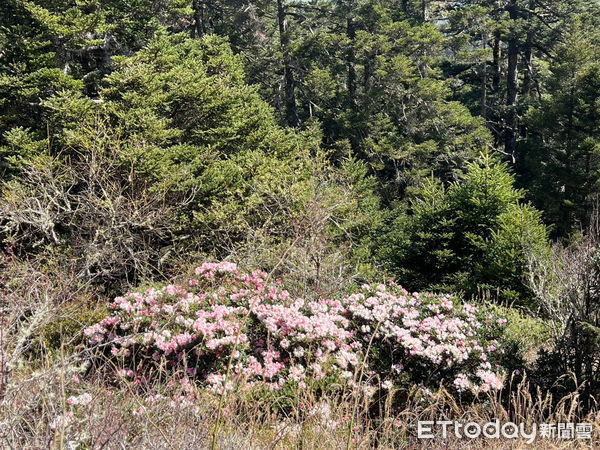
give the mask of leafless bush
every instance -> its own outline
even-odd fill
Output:
[[[596,404],[596,399],[600,393],[600,217],[596,211],[592,217],[591,224],[585,233],[569,245],[555,244],[549,254],[532,252],[528,253],[529,275],[529,284],[544,312],[552,321],[557,345],[551,354],[540,358],[540,366],[548,366],[543,371],[556,374],[572,372],[577,380],[584,385],[583,396],[588,405]]]
[[[562,243],[556,243],[549,253],[532,251],[528,252],[529,277],[528,282],[545,313],[559,326],[557,330],[560,336],[570,321],[582,319],[598,322],[599,307],[597,298],[600,293],[600,230],[599,215],[595,214],[592,223],[586,233],[573,243],[566,246]]]
[[[0,400],[16,383],[11,375],[29,362],[28,354],[33,344],[43,328],[56,321],[63,319],[63,306],[75,298],[82,303],[80,307],[93,295],[86,285],[76,280],[74,273],[54,271],[49,275],[33,265],[19,261],[14,257],[3,256],[0,263]]]
[[[284,197],[274,197],[262,207],[278,212],[280,225],[276,228],[270,221],[260,227],[248,228],[247,233],[241,243],[232,243],[227,250],[230,258],[241,261],[251,267],[261,267],[277,278],[285,278],[286,284],[297,294],[304,297],[331,296],[342,291],[361,275],[360,260],[352,257],[352,251],[360,245],[359,236],[354,235],[345,222],[348,218],[348,210],[359,210],[354,197],[348,193],[349,186],[345,186],[342,182],[322,176],[315,184],[309,199],[298,210],[282,203],[286,201]]]
[[[19,182],[14,181],[3,184],[0,200],[0,229],[14,251],[23,255],[36,254],[49,245],[66,249],[66,255],[77,261],[78,277],[105,283],[149,277],[157,274],[170,258],[173,251],[173,232],[177,227],[177,213],[186,203],[186,199],[168,200],[163,194],[149,189],[144,180],[131,170],[122,167],[117,156],[118,149],[111,145],[96,145],[83,152],[67,157],[39,157],[27,165]]]

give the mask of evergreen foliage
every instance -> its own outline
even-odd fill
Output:
[[[541,221],[540,213],[527,203],[523,203],[523,191],[514,188],[514,177],[510,174],[506,165],[485,154],[469,166],[463,178],[446,188],[432,179],[426,181],[417,195],[411,200],[408,212],[397,211],[390,227],[390,232],[383,239],[381,252],[408,287],[412,289],[424,289],[462,291],[468,296],[481,295],[485,289],[491,292],[492,296],[510,304],[516,302],[527,305],[531,295],[523,284],[526,271],[525,248],[539,248],[545,246],[547,241],[547,232]]]

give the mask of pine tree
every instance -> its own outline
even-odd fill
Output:
[[[527,117],[531,130],[527,150],[528,176],[531,180],[532,190],[540,205],[544,210],[548,221],[555,224],[555,233],[563,236],[574,229],[585,227],[594,203],[600,193],[600,68],[598,48],[599,36],[576,30],[576,24],[572,33],[557,50],[556,56],[550,64],[548,75],[544,81],[546,90],[538,105],[531,108]]]
[[[522,202],[524,192],[514,188],[515,180],[504,163],[500,163],[490,156],[483,156],[469,165],[463,179],[446,188],[434,179],[427,180],[419,193],[411,200],[406,213],[399,209],[397,218],[391,223],[389,232],[381,242],[382,254],[389,262],[401,283],[414,290],[424,289],[460,291],[467,296],[481,295],[485,290],[502,302],[527,304],[532,295],[523,283],[526,269],[524,246],[545,247],[547,240],[547,232],[541,221],[540,213],[528,204]]]

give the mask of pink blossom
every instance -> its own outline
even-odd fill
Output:
[[[294,297],[278,283],[267,283],[267,273],[258,270],[248,274],[240,272],[234,262],[203,263],[195,271],[197,277],[188,281],[185,287],[173,284],[116,298],[107,317],[84,331],[91,344],[103,342],[109,345],[119,377],[134,378],[136,372],[141,379],[149,364],[181,374],[206,385],[216,393],[222,393],[241,383],[260,384],[277,391],[288,382],[299,383],[331,376],[346,384],[351,383],[356,368],[365,360],[368,375],[360,388],[370,392],[373,384],[373,361],[364,357],[369,344],[383,354],[394,354],[395,361],[380,376],[386,380],[380,387],[387,388],[402,376],[409,376],[411,365],[431,367],[432,372],[452,373],[448,380],[458,389],[489,390],[502,388],[501,377],[491,369],[489,360],[499,343],[481,340],[477,308],[469,303],[455,308],[452,299],[425,293],[409,293],[394,283],[362,286],[361,290],[342,298],[319,298],[308,300]],[[474,367],[478,368],[471,381],[463,374]],[[233,361],[231,376],[225,381],[226,367]],[[145,359],[136,362],[137,354]],[[195,361],[203,362],[190,368]],[[500,324],[506,319],[497,319]]]

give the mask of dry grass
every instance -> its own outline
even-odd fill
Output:
[[[354,406],[353,398],[316,398],[308,392],[300,392],[293,406],[283,413],[272,408],[272,403],[251,398],[246,393],[233,393],[224,399],[193,387],[187,392],[165,384],[151,395],[141,395],[133,385],[106,386],[95,380],[80,381],[76,375],[78,368],[66,358],[60,362],[50,361],[36,371],[23,367],[13,377],[0,404],[0,437],[2,448],[133,448],[156,449],[205,448],[213,447],[223,449],[267,449],[308,448],[312,449],[369,448],[553,448],[594,447],[591,441],[537,439],[531,447],[523,441],[455,439],[427,441],[416,438],[416,424],[418,420],[458,420],[465,423],[472,421],[481,423],[496,419],[530,424],[545,422],[581,422],[576,393],[556,402],[542,392],[532,396],[525,380],[508,393],[509,402],[500,402],[500,395],[488,395],[475,404],[462,404],[442,389],[430,398],[416,390],[410,393],[405,408],[399,412],[393,412],[391,395],[379,405],[379,419],[371,419],[361,398],[352,430],[348,427]],[[88,405],[67,405],[67,397],[88,392],[93,398]],[[594,426],[594,437],[600,430],[600,414],[593,413],[584,418]],[[219,403],[222,407],[217,427]]]

